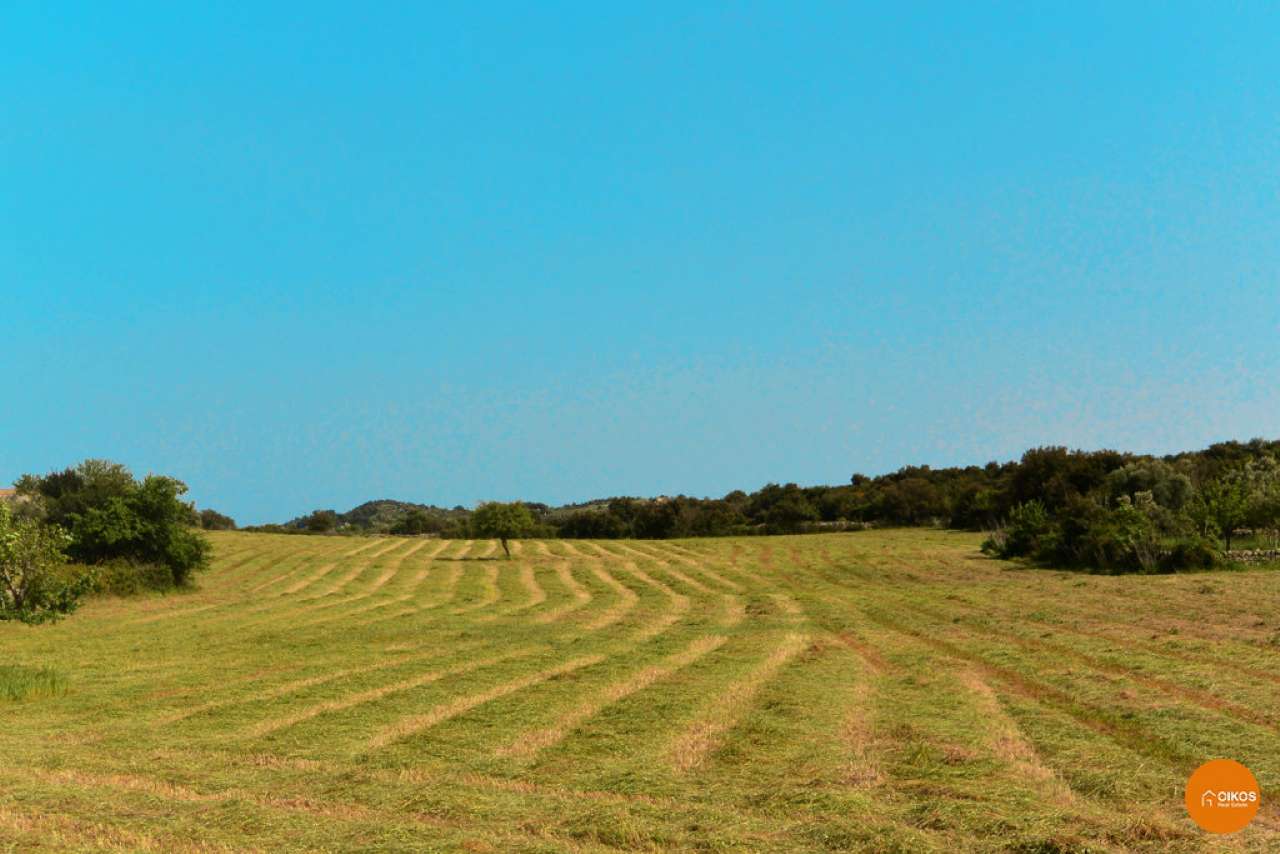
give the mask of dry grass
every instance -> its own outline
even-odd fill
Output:
[[[807,640],[802,636],[793,634],[784,637],[778,647],[743,679],[729,685],[710,705],[691,728],[677,738],[670,751],[671,760],[678,772],[687,772],[701,765],[727,732],[747,710],[755,696],[783,665],[800,652]]]
[[[402,740],[467,712],[481,705],[587,666],[598,663],[605,658],[601,654],[577,658],[541,671],[504,682],[475,694],[458,697],[432,709],[426,713],[403,718],[376,733],[367,743],[367,750],[378,750],[393,742]]]
[[[554,623],[583,608],[592,600],[592,594],[574,576],[572,567],[569,563],[561,561],[556,563],[554,569],[557,577],[562,585],[571,597],[566,604],[535,616],[534,621],[541,624]]]
[[[657,664],[648,666],[618,682],[610,684],[593,697],[560,716],[551,726],[520,735],[514,743],[499,751],[499,755],[528,758],[564,739],[568,733],[606,707],[647,688],[659,680],[692,663],[722,645],[727,639],[722,636],[708,636],[694,641],[689,647]]]
[[[625,585],[620,582],[605,568],[596,564],[591,564],[590,570],[600,582],[612,591],[617,597],[616,604],[600,612],[599,615],[585,625],[588,630],[597,630],[615,624],[636,607],[639,601],[639,596]]]

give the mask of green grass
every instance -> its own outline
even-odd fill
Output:
[[[0,701],[16,701],[57,696],[65,691],[65,682],[56,670],[46,667],[31,667],[20,665],[0,665]]]
[[[196,591],[161,597],[97,600],[53,627],[0,626],[0,687],[0,725],[0,850],[627,852],[1263,851],[1280,849],[1280,819],[1271,803],[1280,792],[1280,575],[1267,571],[1149,577],[1096,576],[1017,568],[980,556],[977,536],[934,531],[884,531],[792,537],[648,542],[523,541],[508,562],[491,542],[215,534],[217,560]],[[1222,840],[1202,833],[1183,814],[1182,786],[1197,764],[1222,755],[1250,765],[1264,787],[1264,809],[1248,830]]]

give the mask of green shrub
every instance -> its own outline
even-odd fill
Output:
[[[1120,497],[1113,506],[1106,507],[1092,501],[1077,501],[1064,511],[1057,525],[1059,539],[1054,553],[1041,555],[1044,560],[1106,573],[1155,572],[1162,570],[1161,557],[1165,551],[1160,527],[1157,523],[1160,508],[1151,501],[1149,493],[1139,493],[1137,504],[1126,495]]]
[[[54,621],[76,609],[80,599],[92,585],[92,575],[78,575],[64,571],[67,535],[60,527],[43,523],[31,518],[14,518],[6,502],[0,502],[0,621],[15,620],[32,625]]]
[[[1197,538],[1176,543],[1162,559],[1162,570],[1169,572],[1188,570],[1204,570],[1213,568],[1221,562],[1219,552],[1211,541]]]
[[[1010,513],[1008,523],[985,541],[982,547],[985,552],[1003,558],[1026,556],[1039,556],[1045,549],[1044,539],[1051,534],[1051,526],[1049,516],[1043,504],[1035,499],[1016,506]]]
[[[180,500],[188,488],[180,481],[168,477],[149,475],[138,483],[125,466],[100,460],[87,460],[78,467],[40,477],[26,475],[18,481],[19,492],[38,501],[47,521],[63,526],[71,535],[67,554],[79,563],[95,565],[125,563],[166,566],[172,579],[166,586],[187,585],[193,572],[208,565],[212,545],[190,526],[194,513],[191,503]]]
[[[237,526],[234,520],[230,517],[217,511],[207,508],[199,512],[198,517],[200,527],[206,530],[235,530]]]
[[[339,522],[338,514],[333,509],[318,509],[302,519],[302,526],[308,533],[328,533],[337,529]]]

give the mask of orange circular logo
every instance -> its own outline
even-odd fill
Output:
[[[1214,759],[1200,766],[1189,778],[1184,796],[1187,809],[1192,819],[1204,830],[1215,833],[1231,833],[1241,830],[1253,820],[1260,806],[1261,793],[1256,779],[1246,766],[1231,759]]]

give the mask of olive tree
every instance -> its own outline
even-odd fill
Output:
[[[497,502],[486,502],[479,505],[471,516],[470,523],[473,535],[480,538],[494,538],[499,539],[507,557],[510,558],[509,539],[516,539],[529,536],[536,529],[536,522],[528,507],[520,502],[505,503]]]
[[[52,621],[75,610],[81,596],[92,586],[93,578],[88,572],[69,578],[59,571],[65,560],[64,550],[71,539],[59,526],[45,524],[33,519],[16,518],[5,502],[0,502],[0,620],[17,620],[31,625]]]

